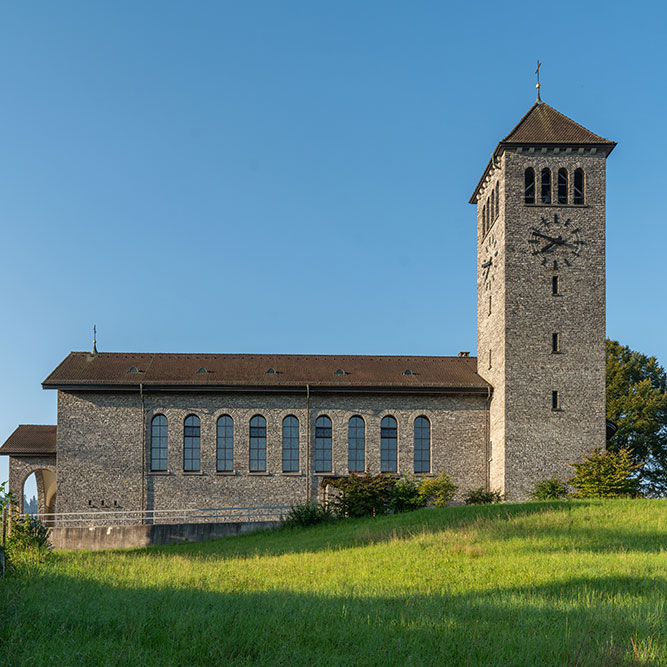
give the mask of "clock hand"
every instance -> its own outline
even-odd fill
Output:
[[[552,237],[541,233],[536,230],[532,230],[534,235],[550,241],[555,241],[555,237]]]
[[[543,253],[551,249],[557,242],[556,240],[552,240],[552,241],[543,247],[539,252]]]
[[[489,259],[481,265],[481,268],[486,268],[491,266],[492,264],[492,259]]]

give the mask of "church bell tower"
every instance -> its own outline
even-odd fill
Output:
[[[491,489],[503,491],[507,500],[526,499],[538,481],[555,476],[567,481],[575,471],[568,465],[605,441],[605,160],[616,144],[593,133],[541,101],[538,94],[538,100],[496,148],[470,201],[477,205],[478,373],[493,386],[489,415],[488,482]]]

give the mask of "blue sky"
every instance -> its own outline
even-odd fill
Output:
[[[60,2],[0,3],[0,270],[3,325],[0,330],[0,442],[20,423],[56,423],[56,394],[41,390],[40,383],[69,351],[90,349],[93,324],[97,324],[100,351],[250,352],[453,355],[476,346],[475,211],[467,202],[496,142],[508,132],[535,101],[535,59],[541,58],[543,100],[598,134],[620,142],[608,162],[607,335],[667,362],[663,264],[667,239],[663,167],[667,118],[666,11],[663,3],[561,2],[557,3],[329,2]],[[0,457],[0,481],[7,476],[7,459]]]

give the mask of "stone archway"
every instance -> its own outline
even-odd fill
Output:
[[[20,512],[24,512],[24,488],[26,480],[34,473],[36,482],[37,490],[38,514],[51,514],[55,513],[57,484],[55,456],[10,456],[9,465],[9,489],[17,499]]]
[[[43,468],[34,470],[27,474],[23,480],[22,486],[18,496],[19,500],[20,510],[23,514],[25,510],[24,504],[25,494],[25,485],[29,478],[34,474],[37,488],[37,498],[38,514],[54,514],[56,502],[56,476],[55,471]],[[54,517],[49,517],[50,522]]]

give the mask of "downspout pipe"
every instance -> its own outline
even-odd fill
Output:
[[[139,383],[139,389],[140,393],[142,422],[141,429],[142,436],[141,440],[142,444],[141,450],[142,452],[141,459],[142,461],[141,466],[141,499],[140,503],[141,519],[141,523],[144,524],[145,504],[146,469],[146,415],[143,388],[143,384]]]
[[[305,466],[306,478],[306,502],[311,503],[312,488],[310,470],[311,443],[310,432],[310,385],[306,383],[306,462]]]
[[[487,491],[490,491],[490,465],[491,461],[490,452],[490,404],[492,396],[490,385],[487,389],[487,394],[485,416],[485,487]]]

